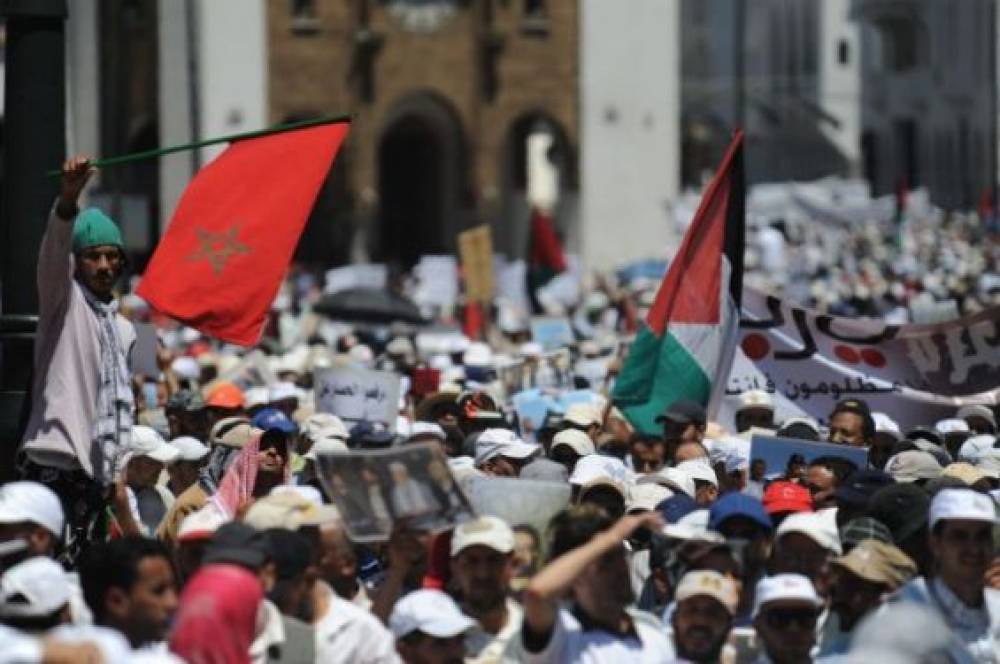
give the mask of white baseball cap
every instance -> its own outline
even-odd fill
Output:
[[[967,423],[964,419],[954,418],[949,418],[937,422],[935,426],[936,431],[943,435],[959,433],[969,433],[971,430]]]
[[[634,484],[634,486],[630,487],[628,499],[626,505],[626,511],[630,512],[638,510],[646,510],[650,511],[654,510],[659,503],[673,495],[672,491],[664,486],[654,483]]]
[[[33,481],[16,481],[0,486],[0,523],[9,524],[28,522],[34,523],[45,528],[58,538],[62,537],[64,522],[64,512],[58,496],[46,486]]]
[[[155,429],[142,425],[136,425],[131,428],[131,441],[130,450],[134,457],[145,456],[164,464],[168,464],[177,459],[180,454],[179,450],[165,441]]]
[[[247,410],[257,407],[269,405],[270,401],[269,391],[266,387],[256,386],[246,390],[244,394],[245,406]]]
[[[628,496],[629,473],[623,462],[616,458],[602,455],[593,454],[579,458],[569,479],[570,484],[580,486],[582,491],[600,485],[606,485],[616,489],[626,500]]]
[[[481,545],[503,554],[513,552],[515,541],[513,531],[504,520],[494,516],[481,516],[476,519],[462,523],[456,527],[453,533],[451,543],[451,556],[455,557],[466,548],[477,545]]]
[[[940,490],[932,500],[929,511],[929,525],[932,529],[940,520],[960,520],[981,521],[993,524],[998,523],[995,504],[990,496],[968,489],[955,488]]]
[[[907,450],[893,456],[886,462],[885,472],[891,475],[896,482],[912,483],[921,480],[931,480],[940,477],[943,468],[933,454],[920,450]]]
[[[342,420],[338,416],[328,413],[314,413],[305,418],[302,424],[301,431],[303,435],[314,443],[322,436],[339,438],[340,440],[345,441],[350,437],[349,431]]]
[[[564,446],[568,447],[581,457],[597,453],[592,439],[585,433],[577,429],[570,428],[557,433],[552,440],[550,451],[555,449],[560,446]]]
[[[772,576],[765,576],[758,581],[756,588],[753,616],[758,616],[762,608],[769,603],[780,601],[804,603],[817,610],[824,605],[822,598],[818,595],[811,581],[805,576],[798,574],[779,574]]]
[[[418,437],[433,437],[443,442],[447,439],[446,433],[441,426],[436,423],[419,421],[411,423],[408,437],[411,439]]]
[[[432,589],[420,589],[406,595],[395,604],[389,619],[389,628],[395,638],[400,639],[417,630],[434,638],[451,638],[461,635],[476,625],[475,621],[463,614],[453,599],[443,592]]]
[[[772,397],[765,391],[761,390],[750,390],[741,393],[739,396],[739,405],[736,411],[737,413],[744,410],[757,409],[767,410],[773,413],[775,408]]]
[[[338,521],[341,515],[334,505],[317,505],[310,499],[296,492],[285,492],[270,494],[254,502],[247,512],[243,522],[258,530],[277,528],[295,531],[304,526],[317,526]]]
[[[564,415],[563,421],[586,428],[595,425],[601,424],[601,415],[596,406],[589,403],[577,403],[569,406]]]
[[[350,451],[347,445],[339,436],[336,431],[332,430],[328,432],[319,432],[309,451],[302,458],[306,460],[317,461],[320,454],[346,454]]]
[[[269,387],[269,402],[271,403],[288,399],[300,399],[301,395],[300,391],[293,383],[286,381],[281,381],[274,384]]]
[[[0,617],[40,618],[54,613],[66,605],[71,598],[71,585],[63,568],[52,559],[42,556],[36,556],[21,562],[4,572],[0,580]]]
[[[886,414],[881,412],[873,412],[871,415],[875,425],[875,432],[887,434],[898,440],[902,439],[902,433],[896,421]]]
[[[696,489],[693,478],[686,472],[675,467],[664,467],[655,473],[640,476],[637,480],[638,485],[649,483],[659,484],[677,493],[683,493],[692,498],[695,498]]]
[[[681,579],[675,594],[675,602],[679,603],[696,596],[705,596],[713,598],[723,605],[731,615],[735,615],[739,601],[739,593],[735,583],[732,579],[713,570],[694,570],[686,573]]]
[[[842,555],[842,547],[837,527],[835,521],[835,515],[830,511],[825,512],[797,512],[786,517],[777,530],[777,539],[788,533],[799,533],[807,536],[820,546],[838,555]]]
[[[967,439],[958,450],[958,459],[964,461],[975,463],[976,458],[984,451],[993,448],[997,440],[995,436],[988,434],[982,434],[973,436]]]
[[[175,461],[199,461],[209,454],[209,448],[194,437],[188,436],[183,436],[172,439],[169,444],[178,450],[178,455]]]
[[[718,479],[714,469],[705,460],[699,459],[691,459],[677,464],[676,468],[682,472],[686,473],[694,480],[707,482],[718,488]]]
[[[498,428],[490,428],[483,431],[476,440],[475,451],[475,462],[477,466],[499,456],[515,459],[526,459],[539,452],[539,446],[526,443],[522,440],[511,430]]]
[[[200,378],[201,369],[197,362],[194,358],[187,356],[181,356],[173,360],[171,364],[171,369],[174,373],[183,378],[192,381],[196,381]]]
[[[956,417],[966,420],[970,418],[977,417],[984,419],[991,423],[995,428],[996,424],[996,419],[992,411],[988,405],[966,405],[958,410]]]
[[[213,505],[209,504],[201,509],[191,513],[182,520],[178,531],[177,540],[179,542],[206,540],[211,538],[215,531],[219,529],[228,519]]]

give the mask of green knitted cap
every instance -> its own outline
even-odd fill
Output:
[[[105,245],[114,245],[124,251],[124,245],[121,233],[117,225],[106,215],[101,210],[94,208],[87,208],[78,214],[75,221],[72,240],[74,254],[91,247]]]

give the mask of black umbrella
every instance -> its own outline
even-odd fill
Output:
[[[323,296],[314,308],[316,312],[337,320],[351,322],[380,323],[405,322],[419,324],[428,322],[422,316],[418,307],[409,299],[385,290],[369,288],[354,288]]]

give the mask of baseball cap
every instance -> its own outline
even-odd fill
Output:
[[[180,450],[166,442],[155,429],[144,425],[134,425],[131,429],[131,435],[130,450],[134,457],[145,456],[164,464],[168,464],[176,460],[180,454]]]
[[[178,531],[177,542],[205,540],[210,539],[216,531],[226,523],[226,519],[220,511],[210,505],[189,514],[182,520]]]
[[[227,381],[216,384],[206,395],[206,406],[228,409],[238,409],[244,407],[245,401],[242,390],[233,383]]]
[[[882,433],[887,434],[899,441],[902,437],[902,433],[897,423],[890,417],[886,414],[881,412],[873,412],[872,417],[874,421],[876,433]]]
[[[887,526],[876,519],[868,516],[853,518],[840,528],[840,538],[844,550],[849,550],[862,541],[870,539],[892,544],[893,540],[892,534]]]
[[[580,456],[592,455],[596,453],[596,449],[592,441],[588,435],[582,431],[570,428],[559,432],[553,438],[550,448],[550,452],[561,446],[568,447]]]
[[[702,425],[706,424],[707,416],[704,407],[699,403],[689,400],[678,400],[673,403],[660,415],[656,417],[655,421],[659,423],[670,421],[679,424],[693,424]]]
[[[167,401],[165,408],[166,411],[170,411],[197,412],[205,408],[205,403],[200,393],[196,390],[182,389],[170,396]]]
[[[295,491],[283,491],[278,493],[272,493],[254,502],[246,514],[243,522],[259,530],[278,529],[295,530],[307,526],[317,526],[339,520],[340,514],[334,505],[318,505]]]
[[[296,426],[292,420],[282,411],[272,408],[267,408],[257,413],[252,420],[252,425],[257,428],[265,432],[274,431],[278,431],[286,434],[290,434],[296,432]]]
[[[873,539],[867,539],[860,542],[847,554],[832,560],[831,564],[841,566],[866,581],[887,586],[892,590],[897,589],[918,573],[916,564],[903,552],[894,545]]]
[[[209,454],[209,448],[194,437],[188,436],[183,436],[172,439],[168,444],[177,449],[178,455],[175,460],[182,461],[199,461]]]
[[[303,455],[303,459],[317,461],[319,456],[323,454],[345,454],[350,451],[347,445],[337,434],[337,432],[331,430],[330,432],[319,432],[316,439],[308,452]]]
[[[416,631],[426,634],[434,638],[444,639],[459,636],[475,626],[475,621],[463,614],[452,598],[440,590],[428,589],[420,589],[406,595],[396,603],[390,616],[388,626],[394,637],[400,639]]]
[[[774,528],[773,523],[762,502],[751,496],[737,492],[729,492],[724,495],[714,502],[710,508],[710,515],[709,528],[718,531],[725,521],[734,517],[745,517],[760,525],[765,531],[772,532]]]
[[[939,434],[946,435],[960,433],[968,433],[971,431],[964,419],[954,418],[949,418],[938,421],[935,425],[935,428]]]
[[[228,522],[217,529],[211,538],[205,552],[203,560],[204,564],[217,563],[233,563],[257,570],[269,559],[269,552],[262,533],[253,527],[243,522]]]
[[[735,615],[739,600],[739,594],[735,582],[731,579],[713,570],[696,570],[687,572],[681,579],[674,596],[677,604],[693,597],[702,596],[710,597],[722,604],[730,615]]]
[[[834,491],[834,497],[838,504],[864,507],[870,499],[880,488],[894,483],[893,477],[882,471],[867,469],[861,469],[850,474],[844,482]]]
[[[5,571],[0,579],[0,617],[40,618],[51,615],[66,605],[71,597],[71,585],[63,568],[52,559],[42,556],[36,556],[23,561]]]
[[[757,617],[766,605],[775,602],[797,602],[805,604],[817,610],[823,606],[824,602],[817,593],[811,581],[805,576],[798,574],[779,574],[761,578],[756,587],[753,616]]]
[[[248,410],[255,408],[268,405],[270,401],[269,391],[266,387],[258,386],[247,389],[244,395],[245,406]]]
[[[990,496],[968,489],[945,489],[938,492],[931,502],[929,512],[929,525],[932,529],[940,520],[960,520],[981,521],[993,524],[998,522],[995,503]]]
[[[763,496],[763,505],[766,512],[771,515],[788,512],[811,512],[813,508],[813,502],[811,494],[804,486],[788,481],[776,481],[768,485]]]
[[[477,466],[499,456],[515,459],[526,459],[537,453],[541,447],[523,442],[513,431],[507,429],[491,428],[483,431],[478,437],[475,444],[475,462]]]
[[[677,469],[689,475],[693,480],[707,482],[718,488],[718,479],[714,469],[705,460],[699,459],[691,459],[682,462],[676,465]]]
[[[863,416],[871,417],[871,413],[870,408],[865,401],[858,399],[845,399],[836,403],[831,412],[831,416],[840,412],[851,412]]]
[[[196,381],[200,378],[201,368],[195,358],[187,356],[182,356],[174,359],[171,363],[171,371],[179,376],[190,381]]]
[[[684,493],[677,493],[656,505],[656,510],[660,513],[666,523],[670,524],[679,522],[684,517],[694,511],[699,509],[698,503],[690,496]]]
[[[672,496],[674,494],[668,489],[661,485],[653,483],[640,484],[630,487],[629,494],[626,504],[626,511],[631,512],[639,510],[653,511],[661,503]]]
[[[563,421],[578,426],[586,428],[595,425],[601,425],[601,415],[596,406],[588,403],[577,403],[569,406],[566,411],[563,417]]]
[[[600,485],[607,485],[617,490],[623,497],[627,499],[627,486],[629,482],[628,470],[622,462],[617,458],[594,454],[579,458],[569,479],[570,484],[581,487],[581,494],[588,489]]]
[[[435,438],[443,442],[447,439],[447,435],[441,426],[436,423],[417,421],[411,424],[408,439],[431,437]]]
[[[209,436],[210,445],[215,446],[219,445],[236,449],[241,449],[252,437],[256,432],[249,419],[242,417],[228,417],[220,420],[212,426]]]
[[[314,413],[305,418],[301,426],[301,433],[314,443],[321,436],[338,438],[342,441],[346,441],[350,435],[344,423],[338,416],[328,413]]]
[[[814,419],[807,417],[792,417],[783,421],[777,432],[777,436],[807,440],[818,440],[820,433],[819,425]]]
[[[996,428],[996,419],[994,414],[988,406],[982,405],[968,405],[960,408],[956,414],[957,417],[966,420],[970,418],[977,417],[985,419],[991,423]]]
[[[481,545],[503,554],[511,553],[514,548],[514,534],[511,528],[504,520],[494,516],[481,516],[476,519],[462,523],[455,528],[451,541],[451,556],[455,557],[465,549],[472,546]]]
[[[0,486],[0,523],[9,524],[28,522],[42,526],[56,537],[61,539],[64,523],[64,512],[58,496],[45,485],[30,481],[15,481]]]
[[[895,544],[899,544],[921,530],[927,522],[930,499],[926,492],[918,486],[907,483],[897,483],[880,489],[872,497],[868,506],[868,514],[887,526]]]
[[[943,468],[936,458],[930,453],[919,450],[908,450],[895,455],[888,460],[885,467],[885,471],[892,476],[896,482],[910,483],[918,481],[935,479],[941,475]]]
[[[969,487],[984,479],[989,479],[994,476],[986,472],[967,462],[958,462],[950,464],[943,469],[941,476],[954,478],[959,480]]]
[[[284,381],[280,381],[269,387],[269,402],[272,403],[289,399],[300,399],[300,391],[292,382]]]
[[[842,546],[833,513],[800,512],[787,516],[778,528],[777,535],[779,539],[786,534],[797,533],[807,536],[820,546],[827,550],[837,554],[842,554]]]
[[[739,394],[739,404],[735,412],[740,412],[744,410],[758,409],[767,410],[773,413],[775,409],[774,403],[772,398],[766,391],[760,390],[749,390]]]
[[[975,463],[978,456],[984,451],[993,448],[997,440],[996,437],[990,434],[982,434],[970,437],[965,441],[959,449],[957,456],[960,461],[967,461]]]
[[[939,434],[935,428],[924,425],[918,425],[907,431],[905,438],[909,440],[916,440],[923,439],[936,445],[940,446],[943,442]]]
[[[637,484],[654,483],[665,487],[677,493],[682,493],[694,499],[696,489],[694,480],[690,474],[675,467],[664,467],[656,472],[640,476],[637,480]]]

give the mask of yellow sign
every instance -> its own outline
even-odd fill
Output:
[[[492,302],[494,287],[492,235],[490,225],[484,224],[459,234],[458,239],[459,252],[465,280],[466,294],[469,300],[484,303]]]

